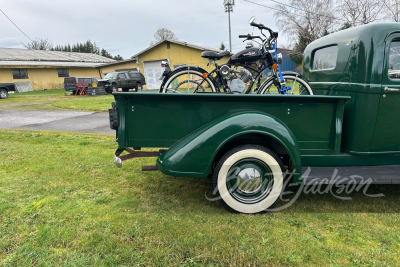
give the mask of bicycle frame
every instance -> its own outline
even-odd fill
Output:
[[[266,67],[260,70],[250,67],[244,64],[232,64],[225,63],[225,64],[218,66],[216,63],[216,68],[208,74],[208,75],[213,77],[213,79],[219,84],[216,84],[217,88],[220,89],[222,88],[224,92],[229,92],[229,89],[225,79],[222,76],[219,71],[221,66],[225,65],[236,68],[239,67],[245,68],[253,71],[256,72],[256,77],[251,79],[251,81],[245,92],[245,94],[251,93],[252,88],[260,75],[261,75],[266,68]],[[216,75],[214,78],[213,75],[215,74]],[[200,84],[205,80],[204,78],[203,80]]]

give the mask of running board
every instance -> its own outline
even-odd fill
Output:
[[[386,166],[351,166],[329,167],[302,167],[302,183],[307,185],[318,184],[368,184],[400,184],[400,165],[390,165]]]

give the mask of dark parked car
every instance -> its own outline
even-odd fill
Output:
[[[127,72],[117,72],[109,73],[102,79],[98,81],[98,87],[105,87],[106,92],[110,93],[118,91],[118,88],[122,88],[123,92],[127,92],[131,89],[135,89],[135,91],[142,90],[145,84],[145,78],[142,73],[138,72],[131,72],[125,71]]]
[[[88,84],[87,89],[93,87],[93,84],[95,84],[95,86],[94,87],[98,86],[96,84],[97,84],[99,78],[93,77],[68,77],[64,78],[64,88],[65,90],[73,93],[74,95],[77,89],[76,84],[76,83],[81,82],[85,82]]]
[[[8,95],[10,91],[14,92],[16,91],[14,83],[0,83],[0,99],[4,99],[8,98]]]

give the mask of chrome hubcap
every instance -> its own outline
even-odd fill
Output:
[[[258,170],[257,170],[253,168],[247,168],[242,170],[241,170],[237,178],[237,185],[238,189],[245,193],[254,193],[258,191],[261,188],[262,184],[262,179],[261,175]]]

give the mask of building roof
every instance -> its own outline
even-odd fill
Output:
[[[137,61],[137,59],[138,58],[134,57],[129,59],[117,61],[109,63],[103,63],[97,66],[99,67],[111,65],[116,64],[124,63],[133,61]]]
[[[79,66],[84,67],[89,65],[94,67],[103,63],[112,63],[118,61],[98,55],[88,53],[66,52],[55,51],[33,50],[23,49],[7,48],[0,48],[0,65],[18,65],[41,66]]]
[[[216,49],[198,45],[197,44],[193,44],[182,41],[174,40],[166,39],[168,40],[163,40],[150,46],[144,50],[138,53],[133,56],[135,58],[139,56],[141,54],[151,49],[164,42],[169,42],[193,48],[204,51],[214,51],[219,53],[224,51],[222,50]],[[233,53],[230,54],[233,55]]]
[[[20,66],[35,67],[39,66],[44,67],[91,67],[96,68],[94,67],[99,67],[99,63],[81,62],[64,62],[44,61],[0,61],[0,67],[9,66]]]

